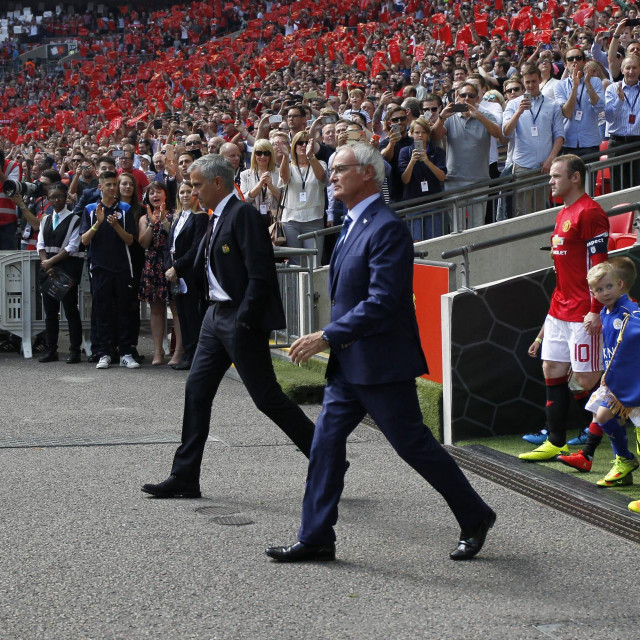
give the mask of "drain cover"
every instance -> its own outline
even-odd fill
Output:
[[[221,525],[233,525],[237,526],[244,525],[249,525],[255,522],[251,519],[242,515],[223,515],[212,518],[214,523]]]
[[[213,505],[195,509],[196,513],[200,515],[207,516],[225,516],[238,513],[240,510],[236,508],[230,506],[222,505]]]

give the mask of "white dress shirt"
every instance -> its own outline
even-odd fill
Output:
[[[169,249],[172,254],[175,252],[175,243],[176,239],[182,230],[192,212],[190,210],[186,211],[183,210],[176,224],[171,248]]]
[[[347,215],[351,218],[352,222],[349,228],[345,237],[345,242],[348,237],[355,225],[355,224],[366,209],[370,205],[377,199],[381,197],[380,194],[374,194],[357,203],[352,210],[348,210]]]
[[[213,212],[213,223],[211,235],[205,258],[209,289],[209,301],[215,301],[222,302],[231,300],[231,298],[223,289],[213,273],[210,263],[210,258],[212,243],[216,228],[220,217],[227,203],[232,197],[236,197],[234,190],[218,204]]]

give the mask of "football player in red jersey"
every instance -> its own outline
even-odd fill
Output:
[[[551,238],[553,258],[557,281],[545,323],[541,355],[547,392],[546,412],[549,432],[547,440],[531,452],[520,454],[519,458],[529,461],[555,460],[557,456],[569,453],[566,443],[566,423],[572,395],[568,385],[570,371],[583,390],[575,396],[583,408],[592,390],[599,382],[601,375],[601,325],[599,313],[602,306],[591,295],[586,278],[589,268],[607,259],[609,223],[604,209],[585,193],[584,182],[586,169],[583,161],[575,155],[563,155],[553,161],[550,172],[550,185],[553,196],[563,200],[564,206],[557,214],[555,229]],[[589,435],[584,451],[591,457],[602,436],[602,430],[590,420]]]

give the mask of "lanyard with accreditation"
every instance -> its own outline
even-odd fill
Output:
[[[544,95],[541,94],[541,100],[540,105],[534,117],[533,112],[533,103],[530,110],[531,112],[532,121],[533,125],[531,127],[531,133],[532,137],[538,137],[538,128],[535,124],[538,117],[542,108],[544,101]]]

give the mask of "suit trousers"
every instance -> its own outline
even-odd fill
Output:
[[[58,345],[59,325],[59,313],[61,303],[64,309],[68,324],[70,339],[70,351],[79,353],[82,345],[82,324],[78,306],[78,285],[74,285],[69,290],[61,301],[59,301],[47,295],[42,295],[43,306],[45,313],[45,325],[47,345],[50,350],[57,350]]]
[[[198,481],[204,449],[209,432],[212,406],[218,387],[225,373],[233,362],[239,375],[257,408],[273,421],[294,443],[309,458],[313,436],[314,424],[295,403],[286,396],[277,381],[273,368],[269,346],[269,331],[250,329],[237,326],[237,308],[215,303],[208,307],[201,328],[198,344],[186,385],[181,444],[175,454],[171,474],[190,482]]]
[[[368,412],[397,453],[430,484],[446,501],[462,529],[475,526],[491,511],[473,488],[448,452],[441,446],[423,423],[414,380],[376,385],[358,385],[349,383],[337,365],[325,389],[323,408],[317,422],[310,458],[307,484],[303,501],[301,526],[297,538],[305,544],[327,544],[336,540],[334,528],[338,517],[338,504],[344,485],[347,438]]]
[[[189,283],[186,294],[175,295],[175,299],[184,349],[183,361],[192,362],[197,347],[200,329],[202,324],[201,299],[200,291]]]

